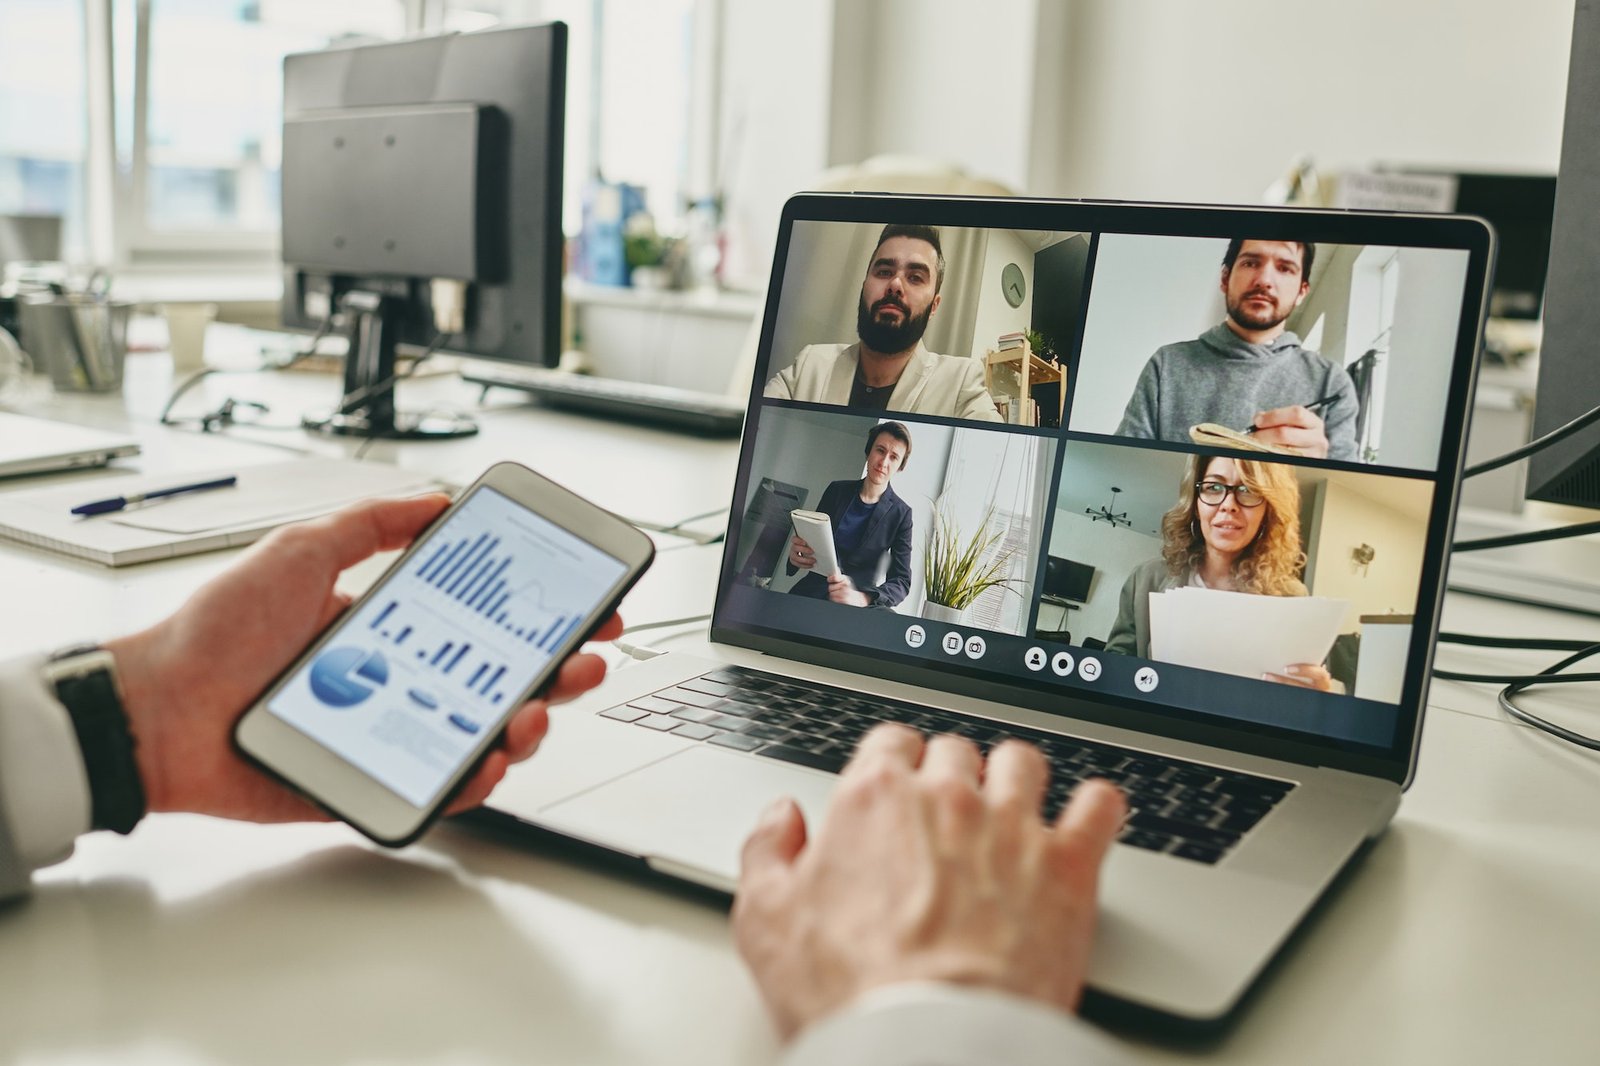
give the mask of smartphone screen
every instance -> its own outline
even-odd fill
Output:
[[[413,806],[432,807],[487,733],[498,729],[520,695],[540,676],[577,627],[598,608],[628,568],[625,564],[491,488],[481,485],[373,592],[269,698],[265,708]]]

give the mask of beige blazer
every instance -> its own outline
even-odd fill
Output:
[[[933,353],[919,344],[889,399],[888,410],[996,422],[1002,421],[983,382],[983,368],[981,360]],[[848,406],[859,357],[859,343],[810,345],[802,349],[794,363],[769,380],[764,391],[765,397]]]

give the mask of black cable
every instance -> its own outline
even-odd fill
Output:
[[[1517,649],[1577,651],[1591,647],[1595,642],[1587,640],[1552,638],[1526,638],[1502,637],[1441,631],[1438,636],[1439,642],[1481,647]]]
[[[1546,720],[1519,706],[1511,698],[1531,687],[1581,675],[1563,675],[1559,678],[1545,675],[1556,675],[1567,667],[1575,664],[1600,652],[1600,644],[1595,644],[1572,655],[1541,672],[1541,677],[1532,680],[1509,684],[1497,696],[1498,703],[1508,714],[1525,723],[1566,741],[1589,750],[1600,751],[1600,739],[1581,734]]]
[[[1593,521],[1528,532],[1453,542],[1452,552],[1468,552],[1575,537],[1600,532],[1600,521]]]
[[[1440,632],[1440,642],[1472,646],[1520,649],[1571,650],[1573,654],[1535,674],[1479,674],[1433,669],[1433,676],[1439,679],[1475,683],[1497,683],[1505,686],[1497,695],[1497,703],[1507,714],[1524,723],[1577,746],[1600,752],[1600,738],[1590,737],[1551,722],[1517,705],[1513,697],[1531,688],[1556,684],[1592,683],[1600,680],[1600,673],[1561,673],[1567,668],[1600,653],[1600,643],[1560,638],[1510,638],[1448,632]]]
[[[439,332],[425,350],[413,359],[403,371],[396,371],[380,381],[360,388],[341,398],[340,409],[345,411],[353,404],[359,403],[371,396],[394,386],[415,374],[418,368],[435,354],[450,334]],[[357,449],[353,457],[358,460],[363,458],[370,447],[379,438],[375,435],[368,435]]]
[[[1572,420],[1566,424],[1510,452],[1466,468],[1463,472],[1463,478],[1474,477],[1524,459],[1582,430],[1600,419],[1600,407],[1596,407]]]
[[[181,398],[197,384],[211,375],[224,372],[219,368],[205,367],[182,381],[172,392],[162,410],[158,420],[161,425],[173,426],[192,421],[198,424],[202,432],[211,432],[221,427],[235,424],[234,410],[239,407],[247,407],[264,413],[267,409],[264,405],[250,401],[239,401],[228,397],[215,411],[190,418],[174,418],[171,412]],[[283,370],[298,364],[315,353],[318,345],[331,329],[334,315],[330,312],[320,323],[307,344],[282,363],[267,364],[242,372],[255,373],[265,370]],[[291,426],[272,426],[259,423],[249,423],[260,428],[300,428],[298,424]]]

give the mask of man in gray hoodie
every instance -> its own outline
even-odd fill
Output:
[[[1358,403],[1355,385],[1343,368],[1301,345],[1300,338],[1283,325],[1307,295],[1316,246],[1308,242],[1235,239],[1229,243],[1220,274],[1228,317],[1196,339],[1162,346],[1150,359],[1139,378],[1117,431],[1118,435],[1189,443],[1191,426],[1211,422],[1242,431],[1249,429],[1254,440],[1312,457],[1359,461],[1355,433]]]

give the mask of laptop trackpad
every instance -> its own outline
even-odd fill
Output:
[[[736,882],[741,846],[769,804],[786,795],[798,801],[810,827],[818,826],[838,777],[765,758],[697,746],[652,764],[541,811],[535,820],[546,827],[652,860],[660,871],[728,889]]]

